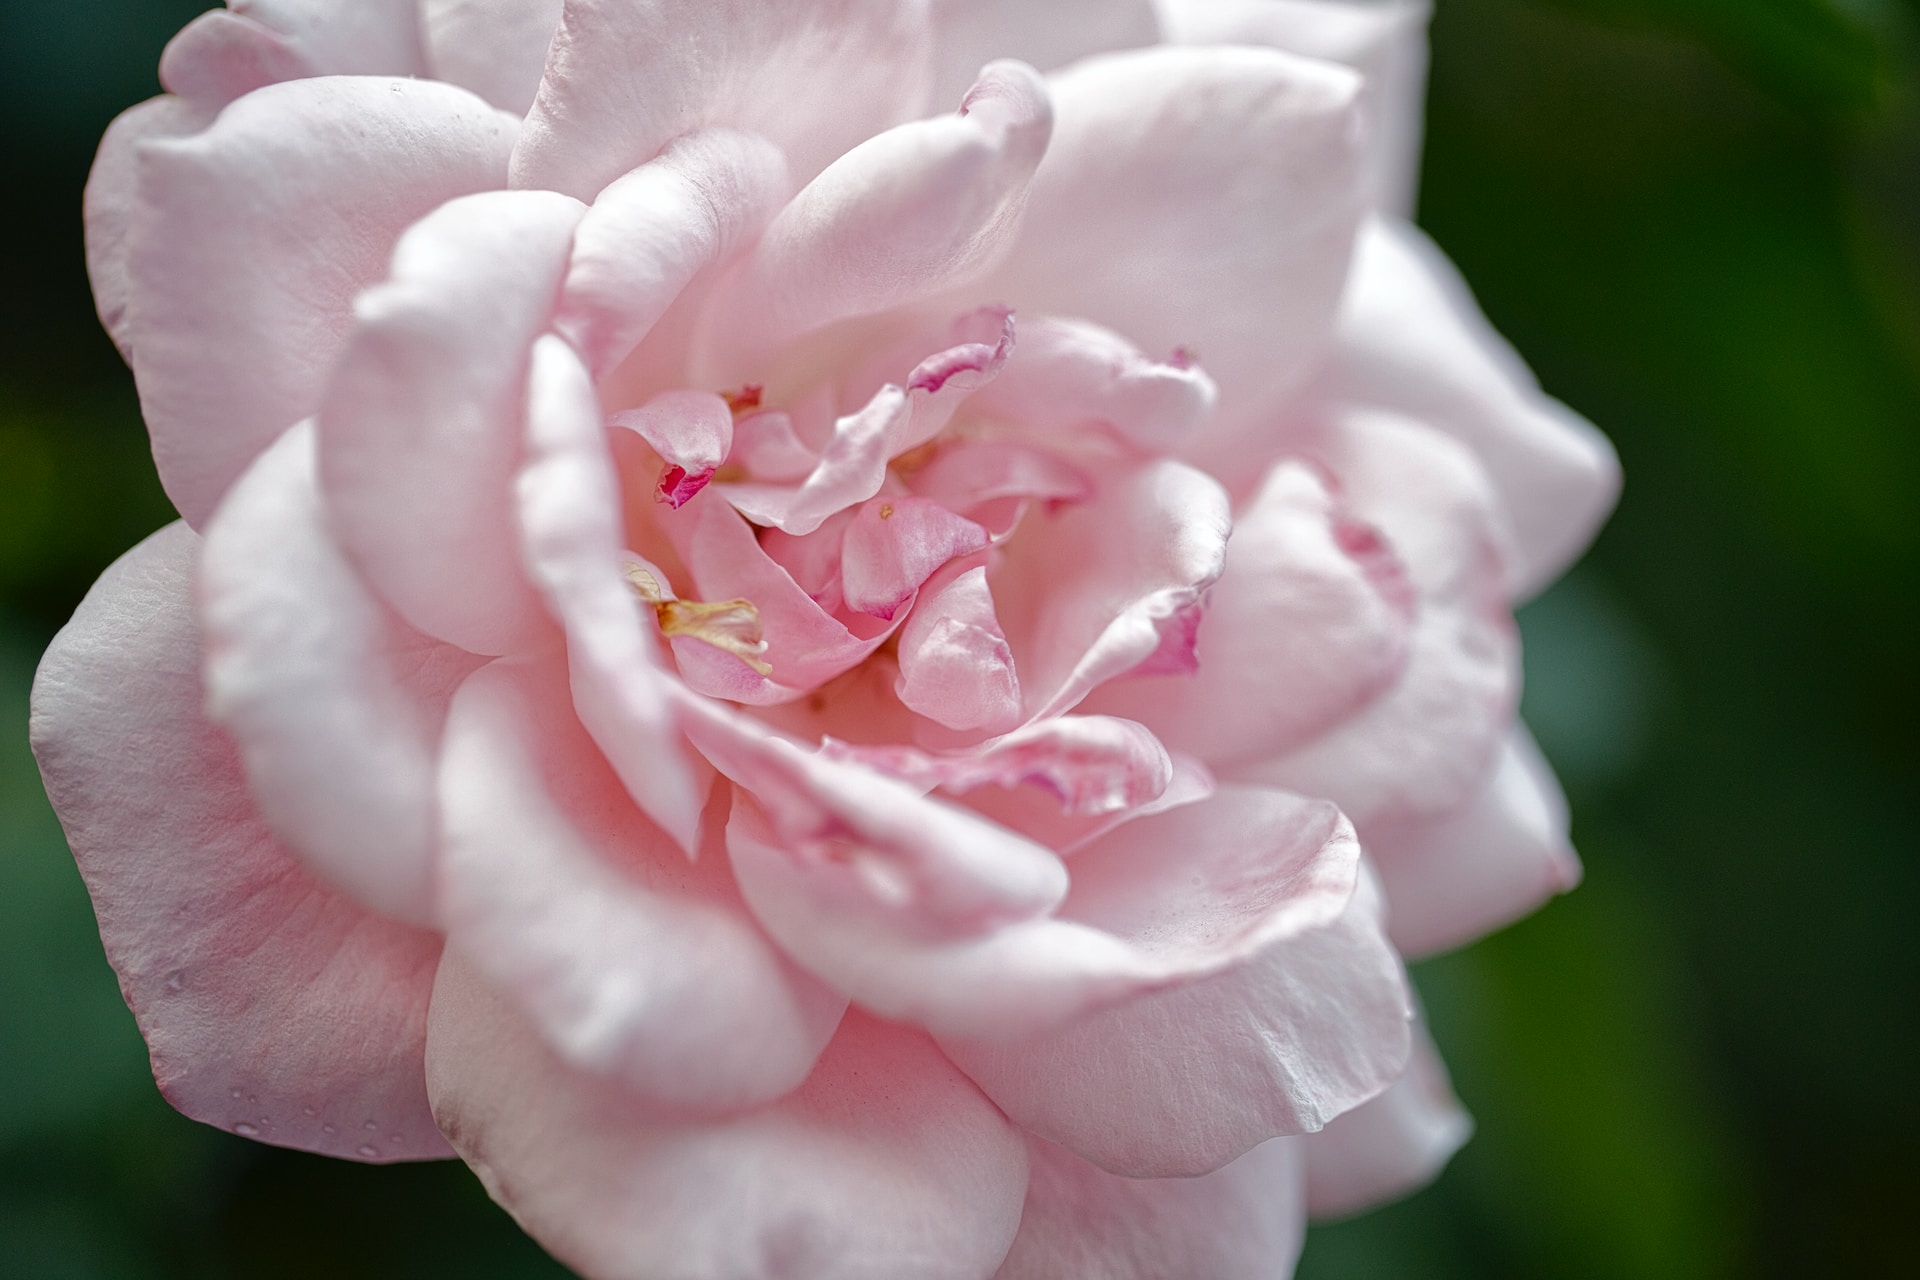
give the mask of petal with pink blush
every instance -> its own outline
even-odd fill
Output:
[[[1092,54],[1158,43],[1159,35],[1152,0],[1053,0],[1038,6],[1027,0],[933,0],[930,13],[934,31],[934,105],[943,106],[960,98],[983,65],[994,58],[1016,58],[1046,72]]]
[[[421,924],[438,923],[433,891],[435,812],[432,780],[447,700],[479,659],[414,631],[379,601],[332,540],[316,485],[313,431],[305,424],[288,431],[238,482],[208,525],[197,584],[206,643],[207,711],[233,734],[255,797],[267,822],[315,870],[374,909]]]
[[[600,407],[590,376],[576,352],[561,338],[550,334],[535,341],[528,380],[527,463],[515,486],[527,564],[565,630],[574,708],[637,804],[690,855],[699,845],[700,805],[710,774],[686,752],[657,633],[622,574],[620,497]]]
[[[398,243],[388,281],[364,293],[355,303],[356,331],[332,373],[319,418],[320,467],[334,528],[365,573],[413,626],[478,653],[518,652],[540,642],[551,626],[521,564],[510,490],[522,450],[526,369],[531,344],[546,328],[582,205],[552,193],[499,191],[452,200],[410,228]]]
[[[1473,1123],[1454,1096],[1441,1060],[1424,1028],[1417,1028],[1406,1072],[1381,1095],[1330,1122],[1324,1130],[1304,1137],[1309,1212],[1318,1217],[1337,1217],[1358,1212],[1412,1192],[1433,1179],[1471,1135]]]
[[[992,383],[1006,367],[1016,344],[1016,327],[1013,312],[1003,307],[989,306],[957,318],[953,333],[959,344],[922,359],[908,375],[907,386],[914,407],[911,416],[897,428],[889,441],[889,456],[906,452],[935,438],[946,426],[962,403],[978,390]]]
[[[1406,660],[1414,606],[1413,588],[1390,552],[1366,541],[1311,469],[1297,462],[1277,466],[1236,519],[1221,578],[1209,594],[1195,641],[1197,669],[1183,675],[1112,682],[1091,694],[1086,709],[1138,719],[1152,726],[1171,746],[1217,764],[1273,755],[1301,745],[1374,699],[1395,680]]]
[[[428,999],[441,944],[436,936],[381,918],[322,884],[276,842],[256,813],[232,743],[202,716],[199,641],[190,596],[197,535],[178,523],[152,536],[106,571],[43,658],[33,692],[31,735],[41,772],[91,894],[107,952],[150,1048],[156,1081],[171,1102],[190,1117],[270,1143],[367,1161],[437,1158],[450,1154],[428,1114],[422,1062]]]
[[[289,426],[316,411],[331,366],[353,333],[352,302],[362,289],[385,277],[392,247],[408,226],[449,199],[502,185],[516,123],[464,91],[431,82],[344,77],[294,81],[257,90],[232,104],[209,128],[187,137],[149,139],[140,147],[137,192],[127,234],[127,305],[124,329],[158,466],[169,496],[191,524],[204,521],[226,488],[256,455]]]
[[[964,514],[1011,499],[1023,510],[1025,502],[1068,503],[1084,501],[1095,488],[1087,475],[1052,452],[1005,440],[964,439],[944,442],[926,463],[904,469],[904,479],[914,492]]]
[[[312,65],[275,30],[231,12],[215,9],[201,14],[175,35],[162,52],[159,71],[160,83],[171,93],[216,108],[265,85],[317,75]]]
[[[785,157],[765,139],[715,128],[674,140],[660,155],[612,182],[597,195],[578,231],[555,326],[583,353],[596,377],[610,373],[645,338],[700,271],[727,258],[759,233],[789,194]]]
[[[787,154],[796,177],[805,182],[861,140],[922,111],[929,38],[922,7],[885,0],[825,0],[800,6],[767,0],[666,0],[642,5],[627,0],[568,0],[513,166],[514,186],[555,189],[588,200],[622,173],[655,157],[672,139],[715,125],[766,136]]]
[[[1114,332],[1083,321],[1042,316],[1023,324],[1019,360],[971,402],[970,410],[1020,426],[1044,442],[1095,424],[1111,426],[1133,444],[1156,451],[1172,451],[1207,420],[1217,399],[1217,389],[1205,371],[1176,355],[1167,362],[1151,360]]]
[[[890,441],[905,432],[915,401],[899,386],[889,385],[882,388],[860,411],[838,418],[831,437],[814,468],[797,487],[728,483],[713,488],[754,524],[771,526],[796,536],[812,533],[830,516],[874,496],[885,482]]]
[[[562,0],[420,0],[422,32],[427,62],[434,78],[467,88],[503,110],[524,116],[531,106],[544,69],[548,49],[561,17]]]
[[[777,411],[753,412],[735,422],[735,440],[730,460],[740,465],[753,481],[778,483],[803,480],[812,470],[819,458],[799,438],[788,414]]]
[[[669,464],[659,483],[656,495],[674,509],[683,505],[704,487],[732,449],[734,425],[731,407],[717,394],[694,390],[677,390],[660,393],[638,409],[621,411],[611,416],[612,425],[634,431]]]
[[[953,559],[984,550],[989,542],[984,529],[936,503],[918,497],[874,498],[858,508],[843,534],[841,584],[847,608],[890,622],[935,571]]]
[[[1021,712],[1020,690],[1012,654],[996,616],[984,566],[976,566],[962,572],[920,600],[901,631],[897,651],[900,674],[894,689],[901,702],[913,711],[957,731],[1007,732],[1020,722]]]
[[[1391,907],[1389,933],[1403,953],[1417,958],[1462,945],[1529,913],[1551,896],[1571,890],[1581,879],[1581,866],[1570,843],[1567,803],[1551,770],[1524,728],[1515,728],[1500,751],[1481,790],[1456,811],[1421,821],[1377,823],[1368,833],[1368,849],[1374,857]]]
[[[1074,886],[1062,918],[1087,923],[1164,962],[1193,965],[1191,980],[1109,1005],[1040,1035],[942,1038],[943,1048],[1023,1130],[1067,1147],[1110,1172],[1132,1177],[1185,1177],[1209,1173],[1272,1137],[1312,1131],[1383,1090],[1401,1071],[1409,1054],[1408,997],[1399,960],[1383,934],[1378,893],[1361,868],[1352,829],[1331,805],[1279,792],[1223,787],[1207,800],[1125,825],[1074,857]]]
[[[1621,486],[1618,460],[1607,440],[1589,423],[1546,394],[1512,348],[1491,328],[1454,266],[1420,231],[1403,222],[1374,219],[1362,233],[1339,327],[1338,352],[1343,393],[1352,401],[1402,414],[1455,437],[1471,448],[1485,467],[1514,536],[1510,592],[1524,599],[1558,576],[1583,551],[1613,505]]]
[[[662,1107],[731,1110],[770,1101],[799,1085],[828,1041],[847,1004],[788,962],[754,924],[731,883],[719,848],[693,865],[629,799],[570,709],[565,670],[510,661],[492,664],[462,685],[450,712],[440,785],[444,823],[444,897],[449,946],[517,1004],[562,1059]]]
[[[436,1117],[496,1200],[561,1261],[595,1280],[978,1280],[991,1274],[1014,1236],[1026,1187],[1026,1154],[1020,1136],[922,1034],[851,1014],[804,1085],[778,1103],[714,1121],[663,1115],[618,1085],[569,1070],[507,1004],[450,962],[434,993],[427,1068]]]
[[[1365,207],[1359,78],[1349,71],[1263,48],[1162,48],[1090,58],[1048,78],[1057,118],[1053,141],[1032,185],[1019,243],[984,291],[1024,313],[1074,316],[1116,331],[1146,352],[1192,351],[1236,414],[1257,413],[1302,383],[1330,338],[1354,233]]]
[[[994,1280],[1065,1280],[1068,1276],[1108,1280],[1167,1280],[1176,1276],[1218,1280],[1287,1280],[1300,1253],[1307,1225],[1299,1144],[1285,1139],[1265,1143],[1220,1169],[1197,1178],[1147,1179],[1117,1177],[1051,1143],[1029,1137],[1030,1181],[1019,1234]]]
[[[255,21],[281,34],[320,75],[422,76],[427,73],[421,42],[419,0],[354,0],[353,4],[332,0],[229,0],[229,8],[236,14]]]

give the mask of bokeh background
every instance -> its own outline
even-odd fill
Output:
[[[1920,710],[1920,0],[1438,0],[1421,221],[1463,268],[1489,313],[1555,392],[1611,433],[1629,476],[1620,510],[1583,566],[1524,612],[1528,717],[1570,790],[1588,880],[1578,892],[1474,948],[1418,966],[1417,979],[1479,1134],[1434,1187],[1396,1206],[1311,1234],[1303,1277],[1631,1280],[1912,1275],[1920,1265],[1920,774],[1915,743]],[[28,1280],[564,1277],[453,1165],[373,1169],[268,1149],[183,1120],[159,1099],[25,745],[26,692],[37,655],[105,563],[172,515],[153,475],[129,377],[94,320],[81,259],[78,200],[95,141],[113,113],[153,93],[159,48],[203,4],[192,0],[0,0],[0,119],[5,121],[0,341],[0,1275]]]

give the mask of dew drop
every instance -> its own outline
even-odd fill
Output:
[[[337,1132],[336,1127],[330,1123],[324,1123],[322,1126],[322,1132],[327,1135],[332,1135]]]
[[[167,974],[164,981],[165,989],[172,994],[183,990],[185,979],[184,971],[176,969]]]
[[[377,1149],[372,1144],[364,1144],[357,1148],[357,1154],[364,1158],[372,1159],[378,1155]]]
[[[393,1145],[404,1145],[405,1140],[404,1135],[398,1133],[389,1135],[389,1143]]]
[[[259,1131],[255,1125],[247,1122],[242,1122],[234,1125],[234,1130],[238,1135],[249,1138],[256,1137]]]
[[[243,1097],[243,1091],[236,1087],[230,1089],[230,1096],[237,1101]]]
[[[364,1123],[363,1128],[368,1131],[377,1131],[379,1126],[377,1121],[370,1119]]]
[[[303,1115],[310,1117],[317,1115],[316,1108],[311,1105],[307,1105],[302,1108]]]

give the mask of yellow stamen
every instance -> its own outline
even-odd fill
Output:
[[[654,608],[662,633],[670,638],[681,636],[693,638],[735,656],[762,676],[772,675],[772,667],[760,657],[767,648],[757,608],[744,598],[712,603],[669,599],[654,574],[638,564],[627,564],[624,577],[639,598]]]

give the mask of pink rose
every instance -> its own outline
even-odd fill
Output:
[[[1418,132],[1425,3],[1312,0],[237,0],[187,26],[162,58],[167,94],[122,115],[103,140],[85,210],[100,315],[134,368],[162,479],[183,516],[111,567],[49,651],[35,688],[34,743],[165,1094],[186,1114],[268,1142],[369,1161],[461,1156],[539,1241],[591,1278],[1271,1278],[1288,1272],[1309,1210],[1345,1212],[1430,1177],[1467,1129],[1411,1011],[1400,962],[1498,926],[1578,878],[1558,789],[1515,718],[1518,654],[1509,609],[1577,556],[1613,499],[1616,466],[1602,438],[1540,392],[1435,249],[1405,221]]]

